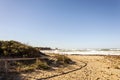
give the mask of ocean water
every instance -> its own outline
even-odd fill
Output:
[[[105,51],[99,50],[42,50],[41,52],[45,53],[49,53],[62,54],[73,54],[86,55],[120,55],[120,50],[105,50],[107,51],[103,50]]]

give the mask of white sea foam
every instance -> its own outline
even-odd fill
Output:
[[[120,55],[120,50],[114,50],[112,49],[108,51],[94,50],[86,49],[88,50],[43,50],[40,52],[46,53],[50,53],[63,54],[74,54],[87,55]]]

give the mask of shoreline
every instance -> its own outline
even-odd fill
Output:
[[[53,50],[41,50],[39,51],[44,53],[51,54],[57,54],[70,55],[90,55],[88,56],[94,55],[92,56],[97,55],[95,56],[100,55],[98,56],[104,55],[102,56],[106,55],[104,56],[109,55],[114,55],[112,56],[118,55],[119,56],[120,55],[120,51],[67,51],[69,52],[65,51]]]

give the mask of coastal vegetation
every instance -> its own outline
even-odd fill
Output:
[[[47,54],[40,52],[40,48],[43,50],[44,49],[49,49],[50,51],[50,48],[43,48],[39,47],[39,48],[34,47],[24,44],[20,42],[11,40],[12,41],[0,41],[0,58],[2,59],[6,59],[11,58],[9,59],[16,58],[36,58],[37,60],[38,61],[34,60],[25,60],[19,61],[9,62],[9,65],[11,65],[15,67],[15,70],[19,70],[19,72],[21,67],[21,71],[31,70],[40,69],[46,70],[48,69],[52,69],[53,66],[56,67],[62,66],[73,63],[73,61],[71,59],[64,55],[54,54],[54,56],[51,56]],[[0,65],[2,65],[2,62],[0,62]]]
[[[65,65],[63,64],[69,64],[74,63],[71,59],[64,55],[62,55],[56,54],[55,56],[57,60],[57,63]]]
[[[49,47],[35,47],[36,49],[43,50],[53,50]]]
[[[21,43],[21,42],[10,40],[12,41],[0,41],[0,57],[8,57],[6,58],[11,57],[15,57],[19,58],[17,57],[21,58],[19,57],[23,58],[23,57],[25,58],[28,57],[26,58],[31,57],[41,57],[39,56],[43,54],[38,50],[39,49],[34,48],[31,46],[24,44]]]

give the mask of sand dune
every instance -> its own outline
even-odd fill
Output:
[[[103,56],[82,56],[72,55],[67,56],[69,57],[75,61],[77,62],[77,64],[69,66],[69,67],[57,69],[54,71],[38,71],[27,74],[22,74],[22,76],[26,76],[25,80],[26,79],[31,80],[120,80],[120,69],[118,69],[114,68],[112,63],[111,60],[107,59]],[[85,64],[86,62],[86,66]]]

